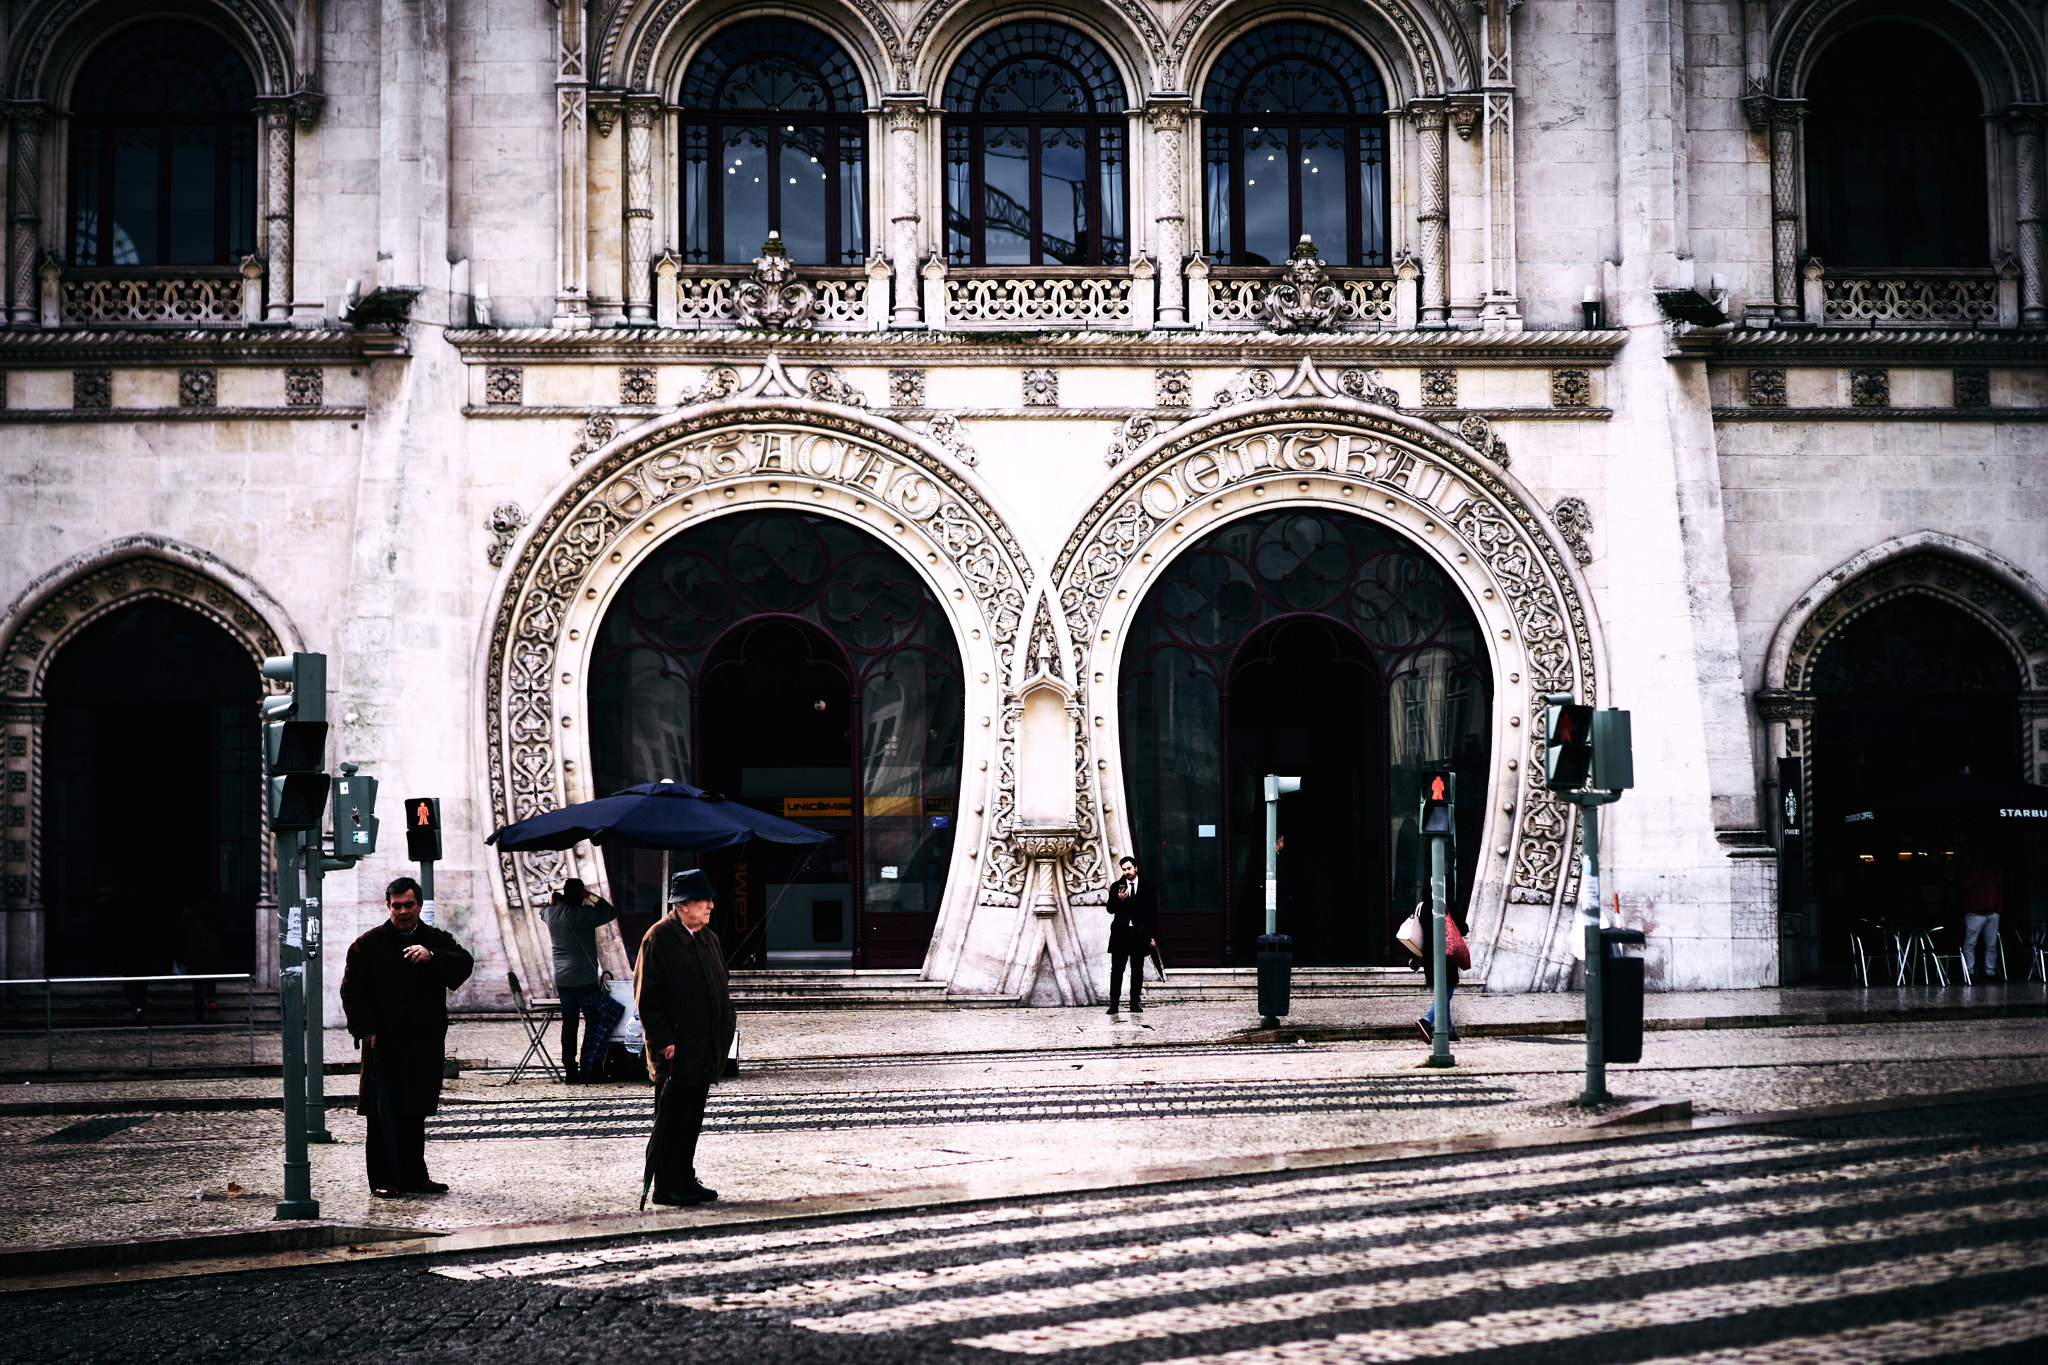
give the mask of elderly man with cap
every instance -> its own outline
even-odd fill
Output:
[[[667,893],[668,913],[643,936],[635,968],[635,992],[650,1071],[657,1087],[656,1118],[648,1149],[646,1170],[656,1204],[688,1208],[718,1197],[697,1179],[693,1160],[710,1087],[722,1072],[736,1025],[722,948],[708,925],[715,895],[707,873],[694,869],[673,874]]]

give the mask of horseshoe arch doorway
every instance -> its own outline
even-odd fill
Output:
[[[1392,932],[1428,886],[1427,856],[1415,827],[1421,773],[1446,768],[1460,775],[1456,912],[1462,918],[1477,865],[1490,758],[1492,679],[1477,620],[1457,588],[1425,552],[1395,531],[1345,511],[1288,507],[1235,520],[1209,533],[1173,560],[1148,588],[1124,646],[1118,687],[1126,799],[1134,845],[1161,892],[1161,940],[1170,960],[1188,966],[1248,964],[1264,918],[1261,777],[1299,767],[1304,791],[1282,801],[1281,930],[1293,934],[1301,965],[1399,965],[1406,960]]]
[[[793,969],[917,967],[924,961],[951,862],[964,714],[961,659],[943,609],[923,580],[897,552],[867,532],[827,516],[771,510],[732,513],[681,530],[648,555],[620,588],[596,635],[589,684],[593,776],[599,793],[664,778],[686,781],[813,826],[834,837],[813,850],[757,842],[702,857],[720,893],[713,921],[733,966]],[[660,853],[604,850],[628,953],[661,912]]]

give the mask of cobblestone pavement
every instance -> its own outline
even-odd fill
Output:
[[[622,1238],[531,1252],[481,1253],[335,1269],[275,1270],[0,1298],[0,1362],[330,1360],[811,1362],[996,1361],[1050,1357],[1077,1365],[1320,1365],[1324,1362],[1683,1362],[1687,1365],[1809,1365],[1813,1362],[2040,1362],[2048,1345],[2048,1100],[2036,1099],[1579,1147],[1378,1164],[1356,1168]]]
[[[1103,1172],[1276,1152],[1551,1127],[1580,1120],[1561,1103],[1579,1092],[1583,1044],[1565,1037],[1467,1040],[1453,1072],[1417,1071],[1421,1042],[1046,1052],[759,1064],[715,1092],[699,1166],[732,1203],[847,1194],[943,1182],[971,1193],[1002,1193],[1020,1181],[1084,1183]],[[311,1148],[313,1187],[324,1216],[356,1225],[453,1228],[624,1211],[636,1204],[651,1092],[643,1085],[568,1088],[468,1076],[451,1088],[427,1152],[434,1174],[454,1188],[437,1199],[371,1200],[363,1175],[363,1122],[345,1101],[327,1112],[336,1143]],[[0,1244],[63,1242],[268,1224],[280,1190],[280,1112],[159,1112],[138,1097],[135,1110],[95,1115],[0,1114]],[[1642,1066],[1611,1068],[1609,1086],[1624,1097],[1689,1097],[1698,1113],[1756,1112],[1886,1096],[2048,1081],[2048,1020],[2013,1019],[1931,1024],[1649,1034]]]

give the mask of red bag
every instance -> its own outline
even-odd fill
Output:
[[[1446,961],[1460,970],[1470,970],[1472,964],[1468,945],[1453,919],[1446,915],[1445,920],[1446,942]]]

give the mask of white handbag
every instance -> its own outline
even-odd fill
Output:
[[[1414,956],[1419,958],[1423,955],[1425,940],[1418,907],[1418,912],[1412,913],[1402,924],[1397,932],[1397,940]]]

